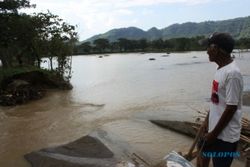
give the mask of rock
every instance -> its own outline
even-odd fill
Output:
[[[63,145],[59,147],[43,149],[42,151],[45,152],[54,153],[58,153],[70,156],[79,157],[98,158],[111,158],[113,157],[113,153],[100,141],[96,138],[89,136],[85,136],[75,141],[65,145]]]
[[[26,156],[25,158],[31,163],[32,167],[115,167],[116,162],[115,161],[115,160],[110,158],[105,159],[91,158],[83,158],[68,156],[60,154],[55,154],[43,152],[37,152],[35,153],[31,153],[31,154]]]
[[[104,145],[101,141],[94,137],[86,136],[68,144],[57,147],[51,148],[43,149],[39,151],[30,153],[24,156],[32,165],[32,167],[53,167],[51,166],[69,167],[115,167],[118,161],[108,147]]]
[[[150,61],[155,60],[157,59],[154,58],[149,58]]]
[[[41,150],[32,152],[24,155],[25,159],[29,161],[32,165],[32,167],[58,167],[56,166],[64,167],[143,167],[147,166],[144,159],[138,154],[138,150],[136,150],[127,143],[121,138],[103,129],[97,129],[88,135],[81,138],[70,143],[56,147],[43,149]]]
[[[160,57],[169,57],[169,55],[167,54],[163,55]]]

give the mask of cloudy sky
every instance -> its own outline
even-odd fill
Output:
[[[78,31],[80,40],[84,40],[94,35],[103,33],[114,28],[118,28],[134,26],[146,30],[150,29],[152,27],[156,27],[159,29],[163,28],[175,23],[194,22],[199,22],[211,20],[213,21],[218,20],[230,19],[232,18],[250,16],[250,12],[249,8],[250,4],[250,0],[30,0],[31,4],[37,4],[37,8],[26,11],[27,12],[45,12],[48,10],[54,14],[59,15],[62,19],[70,24],[78,26],[77,31]]]

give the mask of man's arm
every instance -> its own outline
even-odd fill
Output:
[[[205,135],[205,140],[206,138],[207,142],[213,142],[222,131],[228,124],[232,118],[234,114],[237,110],[237,106],[235,105],[227,105],[226,108],[217,124],[214,129],[214,130],[209,133]]]

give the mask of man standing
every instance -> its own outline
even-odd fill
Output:
[[[205,134],[201,143],[200,142],[201,152],[201,167],[207,167],[209,164],[210,158],[212,158],[213,164],[214,167],[230,167],[234,157],[239,156],[239,152],[236,152],[238,142],[240,138],[242,113],[241,109],[243,86],[243,80],[240,71],[235,62],[231,57],[231,53],[234,48],[234,40],[229,34],[225,33],[213,33],[207,40],[206,38],[207,53],[211,62],[215,62],[218,66],[212,85],[211,99],[210,110],[208,120],[208,133]]]

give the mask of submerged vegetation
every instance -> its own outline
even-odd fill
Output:
[[[77,34],[75,31],[75,26],[69,25],[57,16],[48,11],[45,13],[39,13],[29,14],[18,12],[24,8],[34,8],[36,5],[30,4],[29,0],[4,0],[0,2],[0,69],[1,97],[7,94],[10,96],[14,94],[13,90],[6,92],[6,87],[2,86],[13,83],[16,78],[14,76],[34,71],[36,72],[28,77],[34,77],[34,74],[40,74],[40,72],[49,76],[57,76],[56,80],[60,79],[69,83],[71,76],[71,57],[74,45],[77,40]],[[46,70],[42,69],[41,65],[45,58],[48,59],[47,63],[51,66]],[[24,76],[19,79],[27,81]]]

